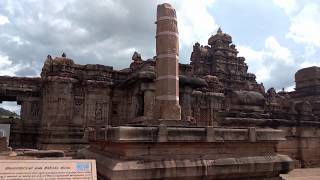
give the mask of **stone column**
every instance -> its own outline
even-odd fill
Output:
[[[179,41],[177,24],[176,13],[174,8],[169,4],[165,3],[157,6],[157,18],[156,51],[157,55],[156,64],[156,71],[157,75],[156,84],[156,119],[161,120],[181,120],[181,109],[179,103],[179,84],[178,69],[179,47]]]

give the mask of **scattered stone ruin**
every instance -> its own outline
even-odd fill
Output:
[[[158,5],[156,44],[157,55],[152,59],[142,60],[140,53],[134,52],[129,69],[114,70],[112,66],[93,64],[81,65],[77,64],[65,54],[54,58],[49,55],[46,59],[40,77],[31,78],[0,76],[0,101],[17,101],[21,106],[21,120],[12,120],[2,119],[0,123],[11,123],[10,146],[14,148],[25,148],[77,150],[90,144],[90,148],[81,151],[81,157],[97,159],[98,174],[102,177],[113,179],[122,179],[130,177],[139,179],[158,178],[168,179],[176,177],[187,179],[196,179],[200,177],[215,178],[272,178],[289,171],[295,166],[312,167],[320,165],[320,128],[320,67],[312,67],[299,70],[295,75],[296,87],[294,92],[278,91],[273,88],[265,90],[263,84],[257,84],[255,75],[247,72],[248,68],[244,57],[237,57],[238,51],[232,41],[232,37],[220,29],[208,39],[208,45],[194,44],[190,64],[179,64],[179,40],[175,10],[168,4]],[[294,159],[295,163],[289,157]]]

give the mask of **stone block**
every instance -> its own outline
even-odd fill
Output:
[[[0,152],[3,151],[7,151],[8,150],[8,146],[6,137],[0,137]]]

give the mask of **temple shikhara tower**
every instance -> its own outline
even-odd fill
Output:
[[[0,101],[16,101],[21,107],[21,119],[2,118],[0,124],[11,124],[10,143],[4,133],[0,133],[0,151],[9,151],[8,146],[15,148],[50,150],[60,150],[75,158],[83,158],[96,159],[98,175],[103,179],[245,179],[273,180],[280,179],[279,174],[287,173],[295,167],[320,167],[319,149],[320,145],[320,88],[319,84],[320,67],[311,67],[299,70],[295,75],[296,87],[295,91],[289,92],[283,90],[278,92],[273,88],[265,89],[262,83],[257,83],[255,75],[250,73],[244,57],[239,57],[236,47],[232,42],[232,37],[219,28],[216,33],[209,37],[207,45],[194,44],[190,59],[190,64],[179,64],[179,44],[178,23],[175,10],[170,4],[158,4],[156,20],[156,57],[142,60],[140,53],[134,52],[130,67],[117,71],[111,66],[93,64],[79,65],[64,53],[61,57],[46,56],[40,77],[18,77],[0,76]]]
[[[263,86],[256,83],[255,75],[247,72],[248,68],[247,64],[244,62],[245,58],[237,56],[238,52],[235,45],[232,42],[232,37],[229,35],[222,32],[221,28],[219,28],[216,35],[211,36],[208,40],[208,45],[202,46],[197,42],[193,47],[193,51],[191,55],[191,66],[192,66],[194,75],[201,77],[208,75],[212,75],[217,77],[225,89],[236,90],[250,90],[259,92],[264,93]]]

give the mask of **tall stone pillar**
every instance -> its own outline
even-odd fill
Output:
[[[179,40],[177,24],[176,13],[174,8],[169,4],[166,3],[158,5],[157,10],[157,18],[156,51],[157,55],[156,64],[156,72],[157,76],[156,83],[156,119],[161,120],[181,120],[181,109],[179,103],[179,80],[178,73],[179,45]]]

